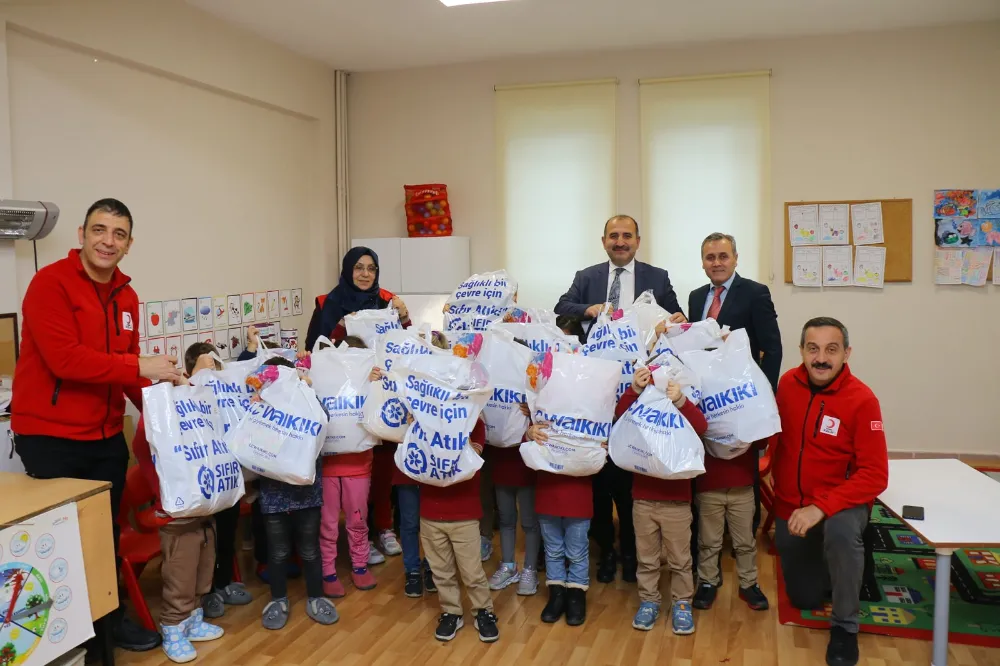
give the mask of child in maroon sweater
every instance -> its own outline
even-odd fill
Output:
[[[671,572],[672,626],[674,634],[690,634],[695,631],[691,602],[694,592],[691,549],[691,506],[692,484],[690,480],[666,480],[635,473],[633,481],[633,520],[635,528],[638,566],[637,576],[640,601],[640,607],[633,621],[633,628],[646,631],[651,630],[659,614],[661,599],[659,588],[661,561],[661,550],[666,552],[667,565]],[[700,437],[707,429],[707,421],[699,409],[685,398],[678,384],[670,380],[666,388],[666,395]],[[625,391],[616,409],[616,419],[624,415],[652,380],[651,369],[642,367],[635,371],[632,386]]]
[[[755,504],[753,489],[759,449],[766,446],[766,439],[755,443],[744,453],[731,460],[724,460],[705,454],[705,474],[695,479],[695,501],[698,512],[698,572],[699,586],[693,601],[694,608],[706,610],[713,605],[721,579],[719,562],[725,528],[727,524],[733,547],[740,584],[739,596],[752,610],[765,610],[769,608],[768,600],[758,586],[757,549],[753,527]]]
[[[430,565],[443,610],[435,635],[438,640],[451,641],[464,624],[458,579],[460,575],[476,615],[475,624],[482,642],[495,642],[499,637],[490,589],[480,556],[480,542],[479,521],[483,514],[479,492],[480,476],[478,472],[470,480],[443,487],[420,483],[420,536],[425,555]],[[470,444],[476,452],[481,454],[486,440],[485,422],[480,417],[470,435]]]

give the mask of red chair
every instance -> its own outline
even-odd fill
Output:
[[[772,448],[769,446],[759,461],[760,494],[761,504],[766,511],[767,515],[762,527],[761,535],[769,535],[770,531],[774,525],[775,517],[773,510],[774,500],[774,493],[772,484],[769,476],[772,463]]]
[[[171,519],[158,517],[150,504],[156,499],[144,479],[137,464],[128,469],[118,520],[120,531],[119,555],[121,560],[121,573],[130,600],[143,626],[150,630],[156,630],[152,617],[139,585],[138,579],[147,563],[161,553],[159,534],[159,527],[168,523]]]

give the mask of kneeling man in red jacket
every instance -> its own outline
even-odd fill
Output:
[[[775,537],[787,593],[797,609],[819,608],[832,592],[832,626],[826,661],[831,666],[853,666],[858,660],[857,631],[865,553],[862,538],[874,499],[888,486],[887,451],[879,402],[869,387],[852,375],[847,363],[851,352],[847,328],[835,318],[822,317],[809,320],[802,329],[800,347],[803,364],[781,376],[776,396],[783,431],[774,438],[772,477],[774,486],[776,522]]]

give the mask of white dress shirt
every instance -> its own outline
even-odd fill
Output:
[[[716,285],[710,283],[705,303],[703,308],[702,319],[703,321],[707,318],[709,310],[714,299]],[[720,285],[724,288],[720,295],[720,306],[724,303],[737,273],[734,272],[727,281]]]
[[[620,308],[633,303],[636,297],[635,290],[635,260],[633,259],[630,263],[623,267],[624,269],[620,276],[620,293],[618,306]],[[610,292],[614,281],[617,267],[613,262],[608,261],[609,271],[608,290],[607,295],[610,296]],[[610,298],[606,298],[606,302],[610,302]]]

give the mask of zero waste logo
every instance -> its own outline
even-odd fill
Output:
[[[203,465],[198,469],[197,480],[201,492],[205,499],[211,499],[214,488],[214,473],[207,467]]]
[[[397,398],[391,398],[384,403],[381,410],[381,418],[386,425],[392,428],[400,427],[405,422],[406,414],[406,410],[401,401]]]
[[[428,463],[426,453],[418,447],[416,443],[411,441],[407,446],[406,455],[404,461],[404,465],[407,471],[414,475],[422,475],[427,471]]]

